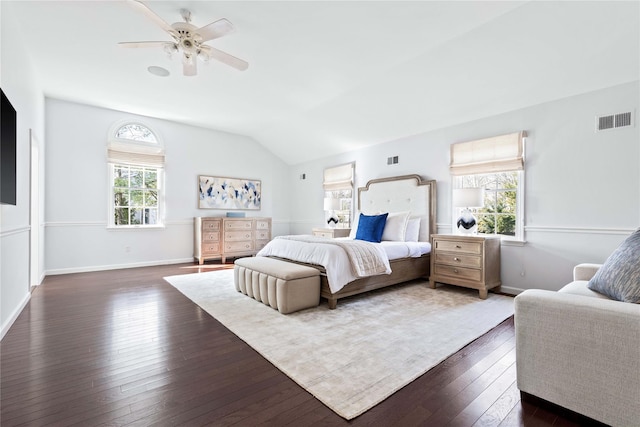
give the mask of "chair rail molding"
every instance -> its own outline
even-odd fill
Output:
[[[554,226],[525,226],[525,232],[557,233],[567,233],[590,234],[629,235],[636,230],[633,228],[616,228],[594,227],[576,227]]]

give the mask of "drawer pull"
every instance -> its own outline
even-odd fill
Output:
[[[461,260],[457,257],[454,257],[453,260],[455,261],[459,261]]]
[[[453,273],[457,273],[455,274],[459,273],[459,270],[457,269],[452,270],[455,272]]]
[[[463,248],[459,245],[454,246],[458,249],[459,249]]]

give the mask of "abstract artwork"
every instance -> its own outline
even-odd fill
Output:
[[[199,177],[199,203],[198,207],[202,209],[224,209],[231,210],[235,209],[252,210],[261,210],[261,180],[230,178],[206,176],[199,176]]]

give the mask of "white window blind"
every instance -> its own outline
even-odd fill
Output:
[[[113,141],[108,144],[107,153],[108,162],[113,163],[120,163],[151,167],[164,167],[165,157],[163,147],[149,145],[145,145],[137,143],[124,143]]]
[[[483,139],[453,144],[451,146],[451,153],[450,173],[453,175],[466,175],[523,170],[524,168],[524,138],[527,136],[525,131],[514,133]]]
[[[325,169],[324,174],[323,186],[325,191],[345,190],[353,188],[354,174],[354,163],[349,163]]]

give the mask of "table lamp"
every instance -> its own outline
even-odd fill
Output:
[[[329,216],[327,219],[327,224],[331,227],[335,227],[339,221],[339,220],[335,214],[335,210],[338,210],[340,206],[339,199],[331,198],[324,198],[324,210],[329,212]]]
[[[470,208],[475,207],[484,207],[484,193],[483,188],[461,188],[453,190],[453,206],[457,208],[463,208],[460,216],[456,222],[456,228],[460,234],[477,234],[477,221]]]

